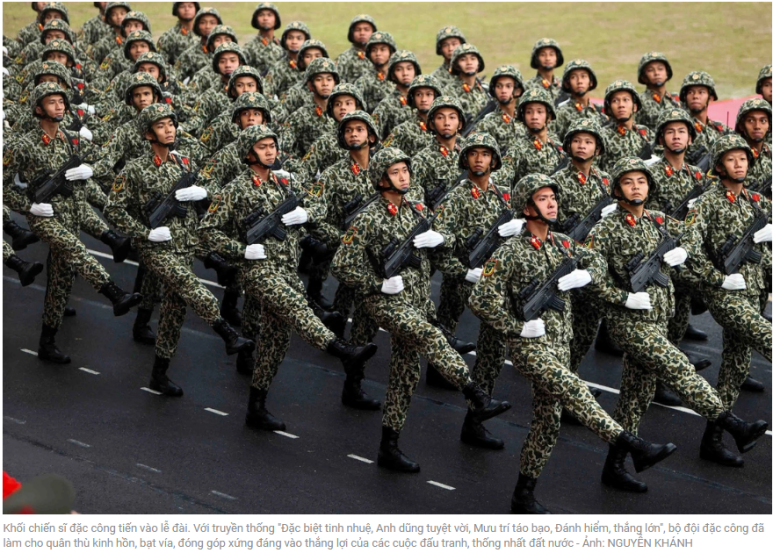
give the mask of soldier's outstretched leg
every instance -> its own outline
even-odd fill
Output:
[[[14,221],[11,217],[10,210],[4,206],[3,209],[3,229],[5,233],[9,235],[12,239],[11,245],[14,251],[20,251],[24,249],[29,245],[38,242],[40,239],[32,232],[23,228]]]
[[[140,260],[135,281],[135,291],[141,291],[143,299],[138,307],[137,315],[134,322],[132,331],[134,340],[140,343],[148,345],[155,345],[156,341],[156,336],[149,324],[153,311],[155,305],[161,302],[163,295],[163,287],[159,278],[153,273],[147,270],[144,263]]]
[[[8,243],[3,240],[3,257],[5,265],[18,273],[20,282],[22,286],[26,286],[32,283],[37,275],[42,271],[44,267],[41,263],[35,262],[27,262],[16,256],[14,251]]]
[[[115,262],[122,263],[129,255],[131,248],[131,243],[130,239],[110,229],[105,222],[101,220],[90,204],[86,202],[80,202],[81,212],[81,229],[93,237],[99,240],[110,248]]]
[[[241,331],[244,338],[252,340],[257,344],[260,333],[260,327],[261,307],[259,301],[253,296],[245,293]],[[252,351],[248,352],[240,352],[237,356],[236,366],[238,374],[247,375],[252,375],[255,367],[255,358]]]
[[[358,367],[351,367],[346,376],[341,397],[342,404],[359,410],[377,410],[381,408],[381,403],[370,396],[363,390],[361,385],[364,375],[366,363],[364,363]],[[362,345],[372,342],[379,330],[379,326],[370,316],[365,308],[360,304],[356,304],[352,315],[351,342],[356,345]],[[340,285],[339,290],[344,286]]]
[[[441,282],[440,299],[436,317],[438,325],[450,336],[456,339],[454,335],[459,320],[464,311],[466,301],[470,294],[473,285],[464,279],[454,278],[444,274]],[[428,386],[452,390],[456,389],[454,385],[443,378],[433,364],[427,363],[426,382]]]

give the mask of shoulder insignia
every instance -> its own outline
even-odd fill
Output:
[[[493,275],[498,265],[498,260],[494,258],[490,258],[484,265],[482,275],[486,277],[489,277]]]
[[[383,143],[382,142],[383,147],[389,147],[392,142],[394,137],[393,136],[391,133]]]
[[[586,248],[592,249],[593,247],[594,236],[595,235],[591,234],[586,238],[585,244],[584,244]]]
[[[125,176],[121,175],[119,175],[114,181],[112,188],[113,193],[114,192],[119,192],[124,188],[125,182]]]
[[[111,58],[109,57],[108,57],[104,59],[100,65],[100,69],[104,70],[108,68],[110,66],[111,62]]]
[[[342,238],[342,243],[347,245],[351,244],[357,232],[357,228],[355,227],[350,227],[347,231]]]
[[[3,158],[3,165],[4,167],[8,166],[11,162],[13,158],[13,154],[11,150],[8,150],[6,154]]]
[[[202,169],[201,171],[201,175],[205,178],[211,178],[211,174],[213,170],[216,163],[214,160],[210,160]]]
[[[211,127],[207,127],[201,136],[200,140],[203,142],[207,142],[211,137],[213,130],[214,129],[210,126]]]
[[[319,197],[322,195],[323,189],[323,183],[318,181],[313,184],[309,190],[309,194],[314,196]]]
[[[309,157],[310,158],[313,147],[302,157],[302,161],[308,161]]]
[[[213,213],[216,212],[219,206],[222,199],[222,198],[221,194],[215,194],[209,207],[208,210],[209,213]]]
[[[693,210],[688,211],[684,221],[685,225],[691,225],[695,223],[697,214],[697,210],[695,209],[691,209]]]

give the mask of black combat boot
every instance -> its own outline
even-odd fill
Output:
[[[309,296],[307,296],[307,301],[315,316],[330,330],[339,338],[343,338],[347,321],[345,317],[338,311],[326,310],[321,307],[316,301]]]
[[[625,468],[625,460],[627,456],[627,451],[620,447],[610,444],[608,454],[602,472],[602,483],[610,487],[624,491],[639,493],[647,492],[648,488],[647,484],[641,481],[636,480]]]
[[[99,292],[110,300],[113,306],[114,316],[122,316],[129,312],[131,308],[140,303],[142,299],[142,295],[138,293],[128,293],[122,290],[114,281],[110,280],[101,287]]]
[[[722,465],[732,467],[744,467],[744,459],[739,455],[733,454],[724,444],[722,439],[723,429],[715,422],[707,421],[707,425],[700,446],[700,458],[709,461]]]
[[[427,362],[426,383],[427,385],[433,387],[443,389],[458,391],[458,387],[445,379],[432,363]]]
[[[765,391],[764,385],[759,381],[755,379],[748,375],[747,377],[741,386],[741,390],[756,393],[761,393]]]
[[[468,409],[463,425],[461,433],[461,441],[468,445],[485,449],[500,450],[504,448],[504,444],[503,440],[493,437],[481,423],[476,421],[472,416],[472,412]]]
[[[258,389],[250,385],[250,392],[248,405],[248,409],[245,421],[247,426],[256,429],[268,431],[284,431],[286,427],[285,423],[270,413],[265,407],[265,403],[267,395],[267,391]]]
[[[362,389],[361,384],[363,374],[356,374],[348,375],[344,383],[341,399],[342,403],[347,406],[358,410],[375,411],[381,409],[381,403],[370,396]]]
[[[77,315],[77,312],[75,308],[69,307],[65,307],[64,313],[64,317],[73,317]]]
[[[236,354],[242,351],[249,352],[253,351],[255,345],[254,341],[240,337],[232,327],[223,318],[219,318],[213,325],[213,328],[218,335],[224,340],[226,347],[227,354],[230,355]]]
[[[39,238],[31,231],[20,226],[15,222],[11,220],[3,224],[3,231],[12,238],[12,248],[16,251],[24,250],[29,245],[38,242]]]
[[[662,405],[673,406],[681,406],[682,402],[681,398],[664,383],[659,378],[656,383],[656,387],[655,394],[653,398],[653,401]]]
[[[69,356],[61,352],[57,347],[55,343],[55,336],[57,332],[57,329],[43,324],[39,344],[38,357],[39,359],[59,364],[68,364],[72,361]]]
[[[255,361],[252,350],[248,351],[240,351],[237,355],[236,368],[238,373],[244,375],[251,375],[254,373]]]
[[[228,287],[224,290],[223,298],[220,309],[220,315],[230,324],[236,327],[241,326],[242,322],[241,315],[237,306],[239,295],[239,290]]]
[[[326,262],[332,258],[335,252],[335,251],[328,248],[326,244],[310,235],[306,235],[299,243],[300,247],[311,256],[312,262],[315,264],[320,264]]]
[[[442,325],[438,324],[438,328],[442,331],[450,346],[461,355],[469,353],[476,349],[476,344],[474,343],[466,342],[458,338],[449,330]]]
[[[327,345],[326,351],[341,360],[344,366],[345,371],[347,374],[355,374],[362,369],[364,363],[372,357],[377,352],[377,346],[371,342],[363,346],[355,346],[341,339],[337,338]]]
[[[595,349],[600,352],[615,356],[621,357],[624,353],[617,345],[611,337],[608,332],[606,319],[603,319],[599,328],[595,343]]]
[[[696,372],[701,371],[711,366],[712,362],[708,358],[702,357],[697,354],[689,352],[683,349],[679,348],[681,352],[687,356],[689,362],[693,365]]]
[[[771,322],[771,314],[769,314],[765,311],[763,311],[762,316],[767,320],[770,322]]]
[[[308,297],[323,309],[328,311],[332,311],[333,307],[332,303],[326,298],[322,292],[322,289],[324,282],[315,275],[309,277],[308,285],[306,289]]]
[[[506,401],[500,401],[493,399],[490,395],[486,394],[480,386],[474,382],[469,382],[462,390],[465,398],[471,402],[470,413],[471,419],[479,423],[494,417],[510,409],[511,405]]]
[[[6,266],[17,272],[19,276],[19,280],[22,286],[26,286],[32,283],[37,275],[41,273],[44,268],[43,264],[36,262],[27,262],[15,255],[11,255],[5,262]]]
[[[377,461],[378,466],[401,472],[415,473],[420,471],[420,466],[403,454],[398,445],[399,432],[383,425],[382,430],[382,437],[379,449]]]
[[[691,324],[688,324],[684,338],[689,340],[698,341],[707,341],[708,337],[707,333],[699,329]]]
[[[217,275],[217,281],[219,285],[226,287],[233,283],[237,275],[237,268],[227,262],[227,260],[217,253],[211,251],[203,260],[204,267],[207,269],[214,269]]]
[[[736,416],[729,410],[724,412],[717,418],[716,423],[720,428],[727,431],[734,439],[740,453],[745,453],[750,450],[755,446],[758,439],[764,435],[768,427],[768,423],[762,419],[752,423],[746,422]]]
[[[638,437],[627,431],[623,431],[616,440],[615,446],[631,454],[636,472],[641,472],[649,468],[668,457],[676,450],[676,446],[672,443],[660,444],[651,443]]]
[[[529,477],[519,473],[518,479],[511,501],[511,512],[517,514],[551,514],[548,510],[535,499],[534,494],[534,489],[538,479]]]
[[[114,261],[117,263],[122,263],[128,256],[131,249],[131,243],[130,238],[120,235],[112,230],[107,230],[100,236],[100,241],[108,246],[112,252]]]
[[[155,345],[156,341],[156,336],[149,324],[152,314],[152,309],[138,308],[137,315],[133,327],[133,339],[140,343],[148,345]]]
[[[165,395],[173,397],[179,397],[183,395],[183,390],[168,378],[166,374],[169,368],[170,360],[156,355],[149,385],[150,389],[160,392]]]

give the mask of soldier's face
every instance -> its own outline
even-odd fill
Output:
[[[613,94],[609,101],[613,117],[619,120],[624,120],[631,117],[636,110],[636,106],[634,104],[632,95],[626,91],[618,91]]]
[[[314,59],[318,58],[323,57],[323,53],[320,49],[316,48],[307,48],[304,52],[302,58],[303,64],[306,68],[310,62]]]
[[[141,63],[138,67],[138,71],[141,72],[147,73],[151,75],[158,81],[161,75],[159,67],[153,63]]]
[[[45,44],[47,44],[53,40],[58,39],[65,40],[66,36],[63,31],[55,30],[51,30],[46,33],[44,40]]]
[[[176,129],[171,117],[167,117],[154,122],[151,126],[152,131],[155,133],[155,136],[158,141],[166,144],[170,144],[174,142],[176,134]]]
[[[576,95],[583,95],[588,91],[591,81],[590,75],[585,69],[578,69],[571,72],[568,79],[570,88]]]
[[[399,190],[404,191],[410,187],[410,172],[406,163],[401,161],[390,166],[386,172],[387,175],[393,185]],[[389,184],[382,181],[382,185],[386,187]]]
[[[327,98],[331,93],[336,84],[333,75],[329,73],[321,73],[323,74],[318,74],[313,77],[312,85],[315,92],[322,98]]]
[[[369,23],[365,22],[359,22],[354,26],[353,31],[353,36],[354,42],[362,46],[366,44],[374,31],[373,27]]]
[[[146,42],[142,41],[134,41],[129,47],[129,53],[132,60],[136,61],[139,56],[145,53],[150,51],[150,47]]]
[[[36,110],[43,110],[50,118],[59,118],[63,117],[66,109],[64,98],[59,93],[45,97],[40,103],[40,107],[36,108]]]
[[[218,69],[221,75],[227,76],[231,74],[235,69],[239,67],[240,62],[237,54],[232,52],[225,52],[219,56],[218,61]]]
[[[479,61],[478,57],[474,54],[464,54],[458,58],[456,64],[461,72],[469,76],[477,74],[479,65]]]
[[[260,140],[253,145],[253,150],[262,164],[270,166],[275,162],[277,154],[277,149],[275,140],[271,136]]]
[[[685,101],[691,112],[695,113],[699,112],[708,107],[710,97],[710,93],[708,87],[698,85],[696,86],[692,86],[687,89]]]
[[[72,64],[69,57],[65,54],[61,52],[56,51],[54,52],[49,52],[46,57],[46,61],[55,61],[60,63],[68,67],[70,67]]]
[[[747,175],[748,167],[748,160],[746,152],[743,150],[731,150],[723,155],[720,162],[729,178],[734,179],[743,179]]]
[[[648,83],[656,87],[662,86],[667,81],[667,69],[665,64],[660,61],[654,61],[647,64],[644,69],[644,74]]]
[[[285,42],[286,48],[291,52],[298,52],[301,46],[306,39],[305,34],[300,31],[291,31],[286,34]]]
[[[347,95],[338,95],[333,101],[333,105],[332,109],[334,118],[339,121],[348,113],[350,113],[356,110],[356,101],[354,97]]]
[[[429,110],[435,98],[435,91],[430,88],[418,88],[413,92],[414,106],[422,113],[427,113]]]
[[[409,85],[416,75],[415,66],[410,62],[398,62],[393,68],[394,77],[397,82],[405,86]]]
[[[115,27],[119,27],[128,12],[129,11],[122,7],[116,7],[111,9],[107,17],[111,25]]]
[[[276,17],[273,11],[268,9],[263,9],[258,12],[257,18],[258,26],[263,30],[269,30],[274,28],[276,21]]]
[[[623,175],[620,180],[620,187],[624,197],[630,200],[639,200],[644,201],[647,196],[649,187],[646,175],[640,171],[633,171]]]
[[[496,80],[496,84],[494,88],[495,96],[500,103],[507,104],[513,98],[519,97],[522,93],[523,89],[519,87],[516,90],[516,80],[510,77],[500,77]]]
[[[239,115],[239,125],[242,130],[254,125],[263,124],[263,114],[261,110],[253,108],[249,108],[241,111]]]
[[[446,61],[450,61],[454,50],[462,44],[461,40],[455,37],[451,37],[443,40],[440,45],[440,49],[443,56]]]
[[[743,127],[748,137],[753,141],[758,142],[762,141],[770,128],[770,122],[767,113],[763,111],[752,111],[744,117]]]
[[[132,94],[132,101],[133,105],[138,112],[153,103],[155,99],[153,89],[148,86],[141,86],[133,89]]]
[[[459,131],[461,130],[461,123],[458,112],[454,109],[450,108],[441,108],[434,113],[433,118],[433,123],[434,127],[439,134],[445,138],[449,138],[453,136]]]
[[[131,20],[125,24],[124,29],[126,35],[127,35],[135,31],[140,31],[144,29],[144,26],[142,22],[137,20]]]
[[[595,136],[589,133],[581,132],[573,135],[570,145],[572,155],[586,160],[594,156],[598,155],[599,151],[597,145]]]
[[[346,122],[343,133],[345,143],[350,146],[359,145],[364,145],[368,140],[368,129],[365,123],[357,120]]]
[[[773,89],[772,80],[771,78],[763,79],[762,86],[761,85],[762,96],[767,102],[771,103],[771,97]]]
[[[218,46],[227,42],[232,42],[233,38],[226,34],[218,34],[212,38],[211,44],[213,52]]]
[[[663,145],[669,149],[678,151],[683,150],[692,142],[687,125],[681,121],[667,124],[663,131],[662,136]]]
[[[178,18],[183,21],[191,21],[195,16],[196,12],[196,8],[194,2],[183,2],[178,5],[177,10]]]
[[[555,193],[551,187],[545,187],[536,191],[532,197],[532,201],[544,218],[549,219],[556,219],[558,214],[558,205]],[[537,212],[530,204],[524,210],[525,214],[532,217],[538,216]]]
[[[44,24],[55,19],[59,19],[59,20],[63,19],[63,15],[62,13],[55,10],[50,10],[45,14],[43,22]]]
[[[237,96],[242,94],[246,92],[257,92],[258,90],[257,83],[254,77],[250,76],[241,76],[235,79],[234,86]]]
[[[524,107],[524,122],[529,129],[542,130],[547,124],[548,115],[546,107],[542,103],[531,102]]]
[[[387,63],[391,55],[391,51],[389,46],[385,44],[376,44],[371,47],[370,52],[370,58],[373,63],[378,66],[381,66]]]
[[[545,47],[540,49],[537,55],[537,58],[541,67],[545,69],[553,69],[557,62],[557,54],[555,49],[551,47]]]
[[[213,28],[219,24],[217,18],[212,15],[204,15],[199,19],[198,28],[201,35],[205,37],[208,37]]]
[[[493,159],[491,151],[487,148],[476,147],[467,152],[467,162],[470,169],[475,175],[482,175],[486,173],[491,166],[492,160]]]

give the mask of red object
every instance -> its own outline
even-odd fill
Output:
[[[586,184],[587,180],[587,179],[586,175],[582,172],[578,172],[578,180],[582,185]]]
[[[617,132],[623,136],[624,136],[626,132],[626,128],[624,126],[620,125],[617,128]]]
[[[153,159],[153,163],[158,167],[162,164],[162,161],[158,155],[156,154]]]
[[[477,199],[479,198],[480,194],[479,190],[475,187],[471,189],[471,193],[474,198]]]
[[[511,201],[510,200],[510,194],[508,193],[503,193],[503,199],[507,202]]]
[[[183,164],[188,165],[189,163],[189,162],[188,158],[184,157],[182,157],[182,160]]]
[[[703,127],[701,123],[696,121],[694,124],[695,129],[699,132],[701,132],[703,131]]]
[[[639,129],[638,131],[641,136],[646,136],[647,132],[647,130],[645,129]]]
[[[538,140],[540,139],[535,139],[533,142],[534,145],[537,150],[541,150],[542,148],[542,143]]]
[[[398,210],[397,206],[390,202],[388,206],[388,210],[393,216],[397,214]]]
[[[697,179],[701,179],[702,177],[702,175],[700,171],[696,171],[694,174],[695,178]]]
[[[81,90],[83,90],[85,86],[84,83],[81,82],[77,84],[77,87]]]
[[[75,68],[80,70],[82,67],[80,63],[79,63],[75,65]]]
[[[407,100],[404,96],[400,96],[400,98],[399,100],[402,106],[408,105],[407,104]]]
[[[167,104],[171,104],[172,103],[172,99],[169,97],[165,97],[165,101]]]
[[[752,199],[754,202],[758,202],[760,200],[760,196],[757,194],[752,194]]]
[[[663,224],[663,218],[659,216],[658,215],[655,219],[658,224]]]
[[[253,175],[252,178],[252,180],[255,186],[258,187],[263,183],[258,175]]]
[[[79,109],[77,111],[79,117],[83,117],[84,114],[83,110]]]
[[[603,184],[607,187],[609,186],[609,182],[608,178],[604,177],[602,179]]]
[[[509,124],[511,121],[511,117],[508,115],[507,114],[503,114],[502,116],[502,120],[507,124]]]
[[[357,56],[358,54],[359,59],[363,60],[364,58],[365,60],[365,53],[362,51],[358,51]]]
[[[415,206],[418,211],[423,211],[424,209],[424,208],[423,204],[419,203],[418,202]]]
[[[185,28],[183,28],[182,27],[181,32],[184,36],[187,36],[188,32],[189,31]]]
[[[726,190],[726,196],[728,200],[732,203],[735,203],[736,199],[735,194],[730,190]]]
[[[445,157],[447,157],[449,153],[449,150],[444,146],[440,146],[440,153]]]
[[[420,128],[423,132],[427,132],[427,127],[425,122],[421,121],[419,123]]]
[[[538,237],[534,236],[533,235],[530,239],[530,243],[535,249],[539,250],[542,244],[542,242]]]
[[[634,216],[631,213],[627,213],[625,217],[625,221],[629,224],[629,226],[633,227],[636,225],[636,221]]]
[[[261,40],[262,44],[265,46],[269,45],[268,44],[268,40],[267,39],[262,37]]]
[[[22,484],[9,475],[3,470],[3,499],[14,493],[19,490],[22,486]]]
[[[351,166],[351,170],[355,176],[359,174],[361,170],[357,163],[355,163]]]
[[[297,67],[297,63],[293,60],[290,60],[289,63],[290,67],[294,69]]]
[[[51,139],[50,138],[47,134],[44,134],[42,137],[43,142],[47,145],[50,144]]]
[[[384,73],[380,72],[378,72],[377,75],[378,80],[382,81],[386,78],[385,77]]]
[[[664,167],[664,170],[667,176],[669,176],[669,177],[673,175],[673,169],[670,165],[666,164]]]
[[[77,139],[72,139],[72,144],[77,146],[79,144],[79,140]]]
[[[316,106],[315,108],[315,112],[319,118],[320,117],[321,117],[323,113],[322,109],[318,106]]]
[[[662,99],[659,94],[655,93],[653,93],[652,98],[658,103],[660,103]]]
[[[756,160],[759,156],[759,152],[757,149],[753,148],[751,148],[753,155],[753,156]]]
[[[567,240],[563,240],[562,243],[563,246],[568,249],[570,246],[570,242]]]
[[[547,89],[548,88],[550,87],[550,82],[546,79],[542,79],[542,83],[543,87]]]
[[[462,87],[465,92],[468,93],[472,90],[471,89],[467,83],[463,83]]]
[[[578,101],[576,104],[575,102],[575,107],[578,112],[582,112],[583,108],[581,104]]]

